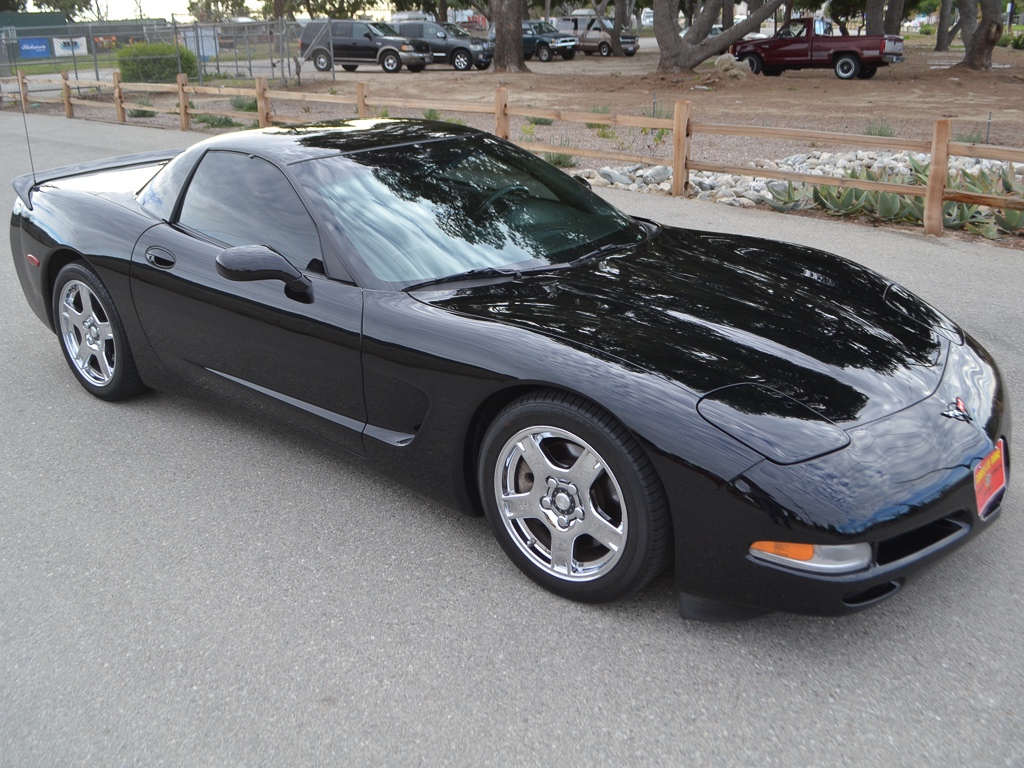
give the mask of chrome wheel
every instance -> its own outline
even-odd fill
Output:
[[[499,512],[506,529],[520,550],[536,565],[558,578],[570,581],[590,581],[615,566],[621,556],[630,521],[620,486],[601,455],[580,437],[564,429],[542,426],[517,432],[500,450],[501,460],[495,468],[494,485]]]
[[[452,59],[453,67],[459,71],[465,71],[471,69],[472,65],[472,59],[468,51],[461,49],[453,54]]]
[[[496,416],[481,444],[477,476],[485,512],[493,532],[507,555],[529,578],[556,594],[579,601],[602,602],[617,599],[644,586],[665,567],[670,556],[671,528],[667,504],[661,482],[648,457],[631,433],[611,415],[577,395],[542,389],[513,401]]]
[[[116,372],[116,350],[113,333],[106,309],[87,284],[77,280],[72,280],[64,284],[59,301],[59,324],[62,343],[72,363],[83,378],[96,387],[104,387],[110,384]]]

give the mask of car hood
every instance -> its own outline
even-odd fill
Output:
[[[826,419],[845,427],[869,422],[924,399],[938,387],[948,344],[964,340],[958,328],[919,299],[872,271],[816,249],[752,238],[665,228],[648,243],[630,251],[541,276],[420,296],[455,311],[523,327],[614,357],[671,380],[699,396],[738,383],[756,383],[792,397]]]

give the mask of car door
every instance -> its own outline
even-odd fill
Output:
[[[367,23],[354,20],[351,24],[351,36],[346,42],[349,52],[347,58],[369,63],[376,61],[379,43]]]
[[[360,351],[363,295],[356,285],[327,277],[318,227],[283,171],[264,159],[237,152],[213,150],[203,155],[186,190],[175,221],[151,227],[139,240],[133,252],[131,272],[132,291],[138,317],[154,351],[167,368],[182,379],[282,419],[361,454],[365,418]],[[217,272],[216,257],[226,246],[264,244],[282,255],[312,282],[312,298],[287,293],[281,280],[230,281]]]

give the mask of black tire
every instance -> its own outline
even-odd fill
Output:
[[[466,71],[471,69],[473,64],[472,57],[469,51],[465,49],[456,49],[451,55],[451,60],[453,68],[458,71]]]
[[[777,67],[767,67],[767,66],[763,68],[763,75],[767,77],[777,77],[781,75],[783,70]]]
[[[630,51],[624,51],[624,55],[627,57],[631,57],[635,56],[636,52],[637,51],[634,50]]]
[[[132,355],[124,327],[112,298],[95,271],[85,261],[75,261],[62,268],[56,278],[52,298],[53,318],[62,352],[75,377],[86,391],[98,398],[109,401],[123,400],[138,394],[144,388]]]
[[[536,57],[540,62],[545,63],[552,61],[554,55],[550,48],[546,45],[540,45],[536,51]]]
[[[425,65],[411,65],[407,67],[410,73],[419,73],[425,70]]]
[[[322,72],[329,71],[332,69],[333,61],[329,52],[325,49],[317,49],[311,54],[310,58],[315,69]]]
[[[533,58],[533,54],[524,54],[524,60],[526,60],[527,61],[532,59]]]
[[[750,69],[753,75],[761,74],[764,69],[763,59],[757,54],[745,54],[739,59],[743,62],[746,62]]]
[[[379,62],[384,72],[389,73],[396,73],[400,71],[402,67],[402,63],[398,54],[393,51],[386,51],[380,55]]]
[[[528,577],[555,594],[582,602],[604,602],[620,598],[643,587],[663,570],[671,556],[671,526],[664,490],[652,464],[634,437],[608,413],[580,397],[561,392],[541,391],[521,397],[502,410],[489,428],[481,447],[478,480],[485,512],[494,533],[507,555]],[[505,510],[517,508],[521,515],[506,514]]]
[[[610,44],[606,42],[602,41],[598,47],[598,53],[603,57],[609,57],[612,53],[612,49]]]
[[[475,64],[476,69],[482,71],[488,69],[490,65],[490,61],[485,62],[479,62]]]
[[[342,65],[342,69],[347,72],[352,72],[357,71],[358,65],[346,64]]]
[[[846,80],[851,80],[857,78],[861,70],[861,64],[859,58],[853,54],[842,54],[835,59],[834,66],[834,72],[839,79]]]
[[[587,56],[592,56],[594,52],[592,51],[584,51],[584,54]]]
[[[573,60],[576,54],[576,49],[563,49],[560,55],[561,55],[564,60]]]
[[[860,71],[857,75],[858,79],[868,80],[874,77],[878,69],[878,65],[862,65]]]

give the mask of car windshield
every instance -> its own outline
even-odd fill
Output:
[[[557,33],[557,31],[550,23],[544,22],[530,22],[529,25],[535,33],[540,34],[549,33]]]
[[[446,23],[442,25],[447,32],[453,36],[462,38],[467,37],[471,37],[468,32],[454,24]]]
[[[353,252],[377,280],[399,287],[478,270],[526,271],[565,264],[605,246],[638,244],[646,238],[647,230],[555,167],[492,137],[471,136],[310,160],[291,167],[345,252]]]
[[[387,24],[382,22],[375,22],[368,25],[377,34],[381,36],[399,36],[396,30],[395,30]]]

